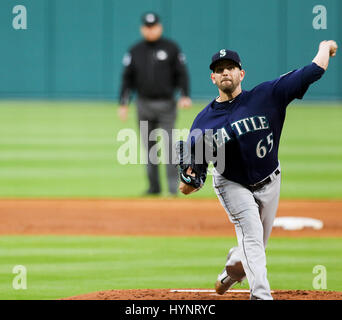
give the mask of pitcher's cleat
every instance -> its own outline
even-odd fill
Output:
[[[218,275],[218,278],[215,284],[215,290],[217,294],[222,295],[237,283],[240,281],[236,280],[235,280],[230,277],[227,273],[226,268],[225,268],[222,273]]]
[[[228,266],[226,265],[223,271],[218,276],[217,280],[215,284],[215,289],[217,294],[222,295],[237,283],[242,282],[245,278],[245,273],[243,269],[243,267],[240,261],[237,261]],[[226,261],[228,263],[234,251],[237,250],[237,247],[234,247],[229,250]]]

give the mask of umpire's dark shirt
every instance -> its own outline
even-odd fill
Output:
[[[180,88],[182,96],[189,96],[189,81],[185,63],[185,58],[176,44],[172,41],[162,38],[154,42],[149,42],[144,40],[134,45],[124,57],[123,60],[124,69],[122,79],[122,85],[120,93],[120,105],[127,105],[130,100],[132,91],[135,90],[140,98],[157,99],[172,99],[176,88]]]

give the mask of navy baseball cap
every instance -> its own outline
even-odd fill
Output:
[[[152,26],[158,23],[159,23],[160,19],[158,15],[152,12],[147,12],[149,13],[145,13],[142,17],[142,24],[146,26]]]
[[[214,71],[215,64],[220,61],[226,60],[230,60],[236,63],[241,70],[242,68],[241,61],[239,56],[237,52],[231,50],[225,49],[221,49],[219,52],[215,53],[212,57],[212,61],[209,67],[210,69]]]

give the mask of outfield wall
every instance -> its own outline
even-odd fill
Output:
[[[295,68],[310,63],[317,50],[320,39],[336,39],[342,48],[342,0],[241,0],[237,1],[229,0],[159,0],[129,1],[115,0],[0,0],[0,36],[2,43],[0,54],[0,98],[74,98],[117,99],[122,69],[121,59],[129,46],[140,38],[139,29],[141,13],[151,9],[160,14],[164,25],[164,35],[177,41],[186,55],[191,78],[191,90],[193,99],[206,99],[216,94],[216,90],[209,80],[210,71],[208,65],[212,54],[223,47],[234,49],[239,52],[247,73],[244,82],[244,88],[249,89],[260,82],[272,79]],[[318,84],[314,84],[306,96],[306,100],[342,100],[342,56],[341,48],[338,56],[331,61],[329,71]],[[20,29],[25,23],[17,17],[24,12],[14,8],[17,4],[26,8],[26,28]]]

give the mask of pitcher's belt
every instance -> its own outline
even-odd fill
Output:
[[[279,169],[276,169],[274,172],[265,179],[255,184],[251,185],[244,186],[252,192],[258,191],[259,190],[265,186],[265,185],[269,184],[272,180],[271,176],[274,174],[277,175],[281,172],[280,171]]]

